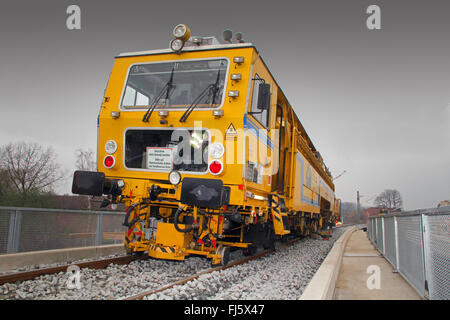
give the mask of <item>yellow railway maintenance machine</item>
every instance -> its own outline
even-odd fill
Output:
[[[153,258],[182,260],[189,255],[202,255],[212,259],[212,265],[228,263],[231,249],[242,249],[245,254],[253,254],[258,246],[273,247],[276,239],[322,233],[339,218],[339,203],[334,194],[334,186],[330,174],[295,113],[253,44],[243,42],[239,33],[233,44],[230,31],[224,32],[225,44],[221,44],[213,37],[191,37],[189,29],[184,25],[177,25],[169,49],[120,54],[116,57],[102,103],[98,120],[98,172],[76,171],[73,180],[72,193],[97,196],[105,195],[103,206],[123,202],[127,208],[124,224],[127,228],[124,243],[129,254],[147,254]]]

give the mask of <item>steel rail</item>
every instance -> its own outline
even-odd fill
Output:
[[[13,282],[31,280],[37,277],[42,275],[53,274],[61,272],[66,272],[69,267],[75,265],[80,268],[103,269],[107,267],[111,264],[117,264],[119,265],[128,264],[133,261],[141,259],[145,259],[149,257],[125,256],[96,260],[84,262],[74,263],[53,267],[44,268],[40,269],[22,272],[18,272],[4,275],[0,276],[0,285]]]

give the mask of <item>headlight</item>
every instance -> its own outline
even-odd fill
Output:
[[[189,40],[190,36],[190,31],[187,26],[183,24],[179,24],[174,28],[173,33],[174,38],[179,39],[183,42]]]
[[[184,45],[184,42],[180,39],[173,39],[170,43],[170,47],[173,51],[177,53],[181,51]]]
[[[179,184],[181,180],[181,176],[179,172],[177,171],[171,171],[169,174],[169,179],[170,183],[174,185],[178,185]]]
[[[224,147],[221,143],[215,142],[209,147],[211,157],[215,159],[218,159],[222,157],[224,153]]]
[[[117,144],[114,140],[110,140],[106,142],[105,146],[105,150],[108,154],[112,154],[116,152],[117,148]]]
[[[123,189],[125,185],[125,184],[124,180],[117,180],[117,186],[121,189]]]

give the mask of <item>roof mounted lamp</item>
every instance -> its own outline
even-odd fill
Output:
[[[243,36],[241,32],[237,32],[235,35],[235,38],[238,43],[244,43],[244,41],[242,39]]]
[[[232,35],[233,35],[232,31],[227,29],[228,30],[223,31],[223,37],[225,42],[230,43],[231,43]]]
[[[186,25],[182,24],[178,24],[173,30],[172,36],[173,34],[174,39],[171,40],[170,44],[170,48],[176,53],[180,53],[183,48],[186,41],[189,40],[191,34],[189,29]]]

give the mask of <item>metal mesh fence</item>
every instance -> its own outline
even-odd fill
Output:
[[[57,212],[27,212],[22,214],[22,219],[19,252],[32,251],[46,249],[58,249],[62,248],[92,246],[95,245],[95,237],[97,224],[97,220],[95,215],[83,213]]]
[[[23,208],[16,208],[0,207],[0,254],[41,250],[46,250],[88,246],[119,243],[123,242],[123,233],[126,229],[122,225],[125,213],[121,212],[66,210]]]
[[[426,273],[430,299],[450,299],[450,279],[449,275],[450,263],[450,214],[444,215],[424,215],[423,219],[425,230],[425,242],[426,264]]]
[[[428,289],[428,297],[433,300],[440,299],[450,300],[450,207],[396,213],[368,218],[368,235],[370,240],[385,257],[416,290],[424,297]]]
[[[124,215],[112,214],[103,214],[103,231],[102,244],[115,244],[122,243],[124,239],[123,235],[127,228],[122,225],[124,219]]]
[[[395,221],[395,217],[385,217],[384,220],[384,240],[385,252],[385,256],[390,263],[396,268],[397,268],[397,264],[396,243],[396,238]]]
[[[422,295],[424,295],[425,286],[424,271],[423,245],[422,236],[421,216],[419,214],[414,216],[397,216],[398,226],[398,245],[399,267],[398,265],[399,272],[403,274],[406,278],[418,291]]]
[[[383,244],[384,244],[383,233],[383,219],[382,217],[378,217],[377,220],[377,240],[376,245],[378,249],[381,253],[384,253]]]
[[[0,210],[0,253],[3,253],[7,251],[8,241],[9,232],[10,218],[11,215],[9,211],[5,210]]]
[[[372,242],[375,243],[376,241],[376,221],[375,219],[371,219],[372,223]]]

